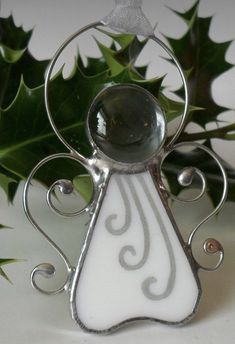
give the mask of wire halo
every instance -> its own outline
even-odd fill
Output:
[[[101,21],[99,21],[88,25],[71,35],[61,46],[57,51],[50,63],[47,70],[45,80],[45,87],[44,92],[45,104],[48,118],[53,130],[58,138],[69,151],[76,154],[81,160],[85,161],[86,159],[83,155],[76,151],[64,138],[60,133],[53,119],[49,99],[49,85],[54,67],[60,56],[64,50],[74,39],[78,37],[82,34],[91,29],[96,28],[100,26],[108,27],[108,25]],[[187,83],[183,70],[178,60],[172,51],[158,38],[154,34],[147,37],[152,40],[162,47],[162,48],[170,57],[173,61],[181,77],[183,84],[185,96],[184,103],[184,108],[181,121],[177,130],[175,134],[171,139],[166,145],[166,149],[172,147],[180,135],[183,129],[186,122],[188,112],[189,104],[189,95]]]

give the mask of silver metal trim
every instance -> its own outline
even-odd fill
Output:
[[[69,261],[67,257],[54,241],[49,237],[39,225],[33,217],[30,210],[29,205],[29,188],[34,177],[38,170],[47,163],[56,159],[71,159],[83,165],[83,167],[87,169],[94,181],[94,185],[96,185],[97,175],[95,174],[95,170],[90,168],[89,160],[87,160],[85,164],[83,159],[70,153],[60,153],[48,157],[44,159],[36,165],[30,174],[25,184],[23,194],[23,207],[26,215],[28,219],[37,231],[47,240],[54,250],[56,250],[59,255],[64,262],[67,270],[68,277],[66,281],[60,289],[52,291],[47,291],[40,288],[37,284],[35,279],[37,275],[41,275],[44,277],[48,278],[52,277],[55,273],[55,268],[52,264],[45,263],[38,265],[33,271],[31,275],[31,282],[34,288],[41,292],[45,294],[51,295],[57,294],[67,289],[68,283],[71,279],[71,275],[74,273],[74,268]],[[82,213],[88,209],[91,209],[93,202],[91,201],[90,205],[84,209],[79,212],[75,214],[76,216]],[[94,188],[94,198],[98,190]],[[67,217],[72,215],[71,214],[66,214]],[[61,213],[60,215],[66,215]],[[56,212],[59,213],[59,211]]]
[[[223,180],[223,190],[220,201],[216,208],[204,219],[193,229],[188,239],[187,244],[188,248],[190,251],[199,269],[206,271],[214,271],[218,269],[221,265],[224,259],[224,251],[222,245],[218,244],[218,251],[213,252],[213,254],[219,253],[219,260],[215,267],[209,268],[210,267],[205,267],[199,264],[194,257],[192,247],[193,240],[196,234],[200,228],[220,211],[224,205],[226,201],[228,192],[228,182],[226,172],[217,154],[213,152],[207,147],[195,142],[182,142],[168,149],[162,159],[160,166],[160,170],[162,170],[162,167],[165,160],[173,151],[183,147],[191,147],[203,150],[205,152],[213,158],[216,162],[221,172]],[[193,178],[193,174],[198,174],[202,181],[202,189],[201,193],[197,197],[190,200],[183,200],[180,198],[175,196],[164,188],[162,180],[161,183],[162,187],[168,194],[171,198],[173,195],[173,199],[185,202],[192,202],[201,198],[205,194],[206,188],[206,181],[204,173],[198,169],[195,169],[191,175],[187,186],[191,185]],[[204,249],[205,253],[212,254],[206,250],[206,246],[204,244]],[[186,172],[188,169],[192,169],[192,167],[186,168]]]
[[[176,132],[169,142],[167,144],[166,149],[171,147],[176,141],[179,137],[185,126],[187,118],[189,106],[189,94],[188,87],[185,75],[183,70],[178,60],[171,50],[169,49],[167,45],[163,43],[160,39],[155,36],[150,36],[150,40],[151,39],[161,46],[174,62],[177,68],[182,80],[185,94],[184,104],[184,109],[181,121],[179,126]]]
[[[49,85],[53,71],[55,65],[64,49],[76,38],[87,31],[98,26],[103,26],[105,25],[101,22],[97,22],[90,24],[79,30],[70,36],[61,46],[57,51],[54,56],[49,65],[46,73],[44,94],[46,109],[48,116],[49,121],[55,133],[64,146],[68,148],[69,151],[74,152],[78,155],[79,155],[80,159],[84,161],[85,158],[82,155],[75,151],[75,150],[63,137],[60,133],[53,119],[53,117],[51,111],[49,99]]]

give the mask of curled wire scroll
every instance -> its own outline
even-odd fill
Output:
[[[222,246],[217,240],[209,238],[205,242],[203,247],[206,254],[215,254],[219,253],[219,259],[217,263],[214,267],[209,267],[203,266],[198,263],[193,255],[192,248],[193,240],[196,234],[200,228],[220,211],[224,204],[226,200],[228,191],[228,182],[226,173],[220,160],[218,156],[208,148],[198,143],[194,142],[183,142],[176,145],[167,150],[165,154],[162,159],[160,166],[160,171],[162,171],[163,164],[168,156],[174,151],[183,147],[191,147],[203,150],[215,160],[219,167],[222,174],[223,182],[223,190],[221,198],[219,203],[215,209],[193,229],[189,237],[187,242],[187,246],[198,268],[205,271],[214,271],[218,269],[222,263],[224,258],[224,251]],[[178,177],[178,181],[180,185],[185,187],[191,185],[195,176],[199,176],[201,180],[202,184],[202,189],[199,195],[191,199],[183,199],[180,197],[174,195],[169,191],[164,188],[165,190],[172,199],[182,202],[193,202],[198,200],[202,198],[206,191],[206,178],[203,172],[196,168],[192,167],[186,167],[179,173]]]
[[[48,263],[44,263],[39,265],[32,271],[31,276],[31,282],[34,288],[42,293],[49,295],[54,295],[62,292],[69,289],[70,282],[74,272],[74,268],[69,261],[67,257],[54,241],[48,236],[35,220],[33,217],[29,207],[29,188],[34,177],[40,168],[49,162],[58,159],[71,159],[81,164],[89,171],[92,177],[92,172],[88,163],[86,163],[77,156],[71,154],[61,153],[50,156],[46,158],[36,165],[30,174],[25,184],[23,196],[23,204],[25,212],[29,220],[36,230],[42,234],[43,236],[55,250],[63,260],[65,264],[67,272],[67,278],[64,284],[58,289],[49,291],[45,290],[38,286],[36,279],[37,276],[40,275],[45,278],[50,278],[54,276],[56,271],[53,265]],[[48,204],[53,211],[62,216],[69,217],[77,216],[85,212],[89,212],[92,206],[92,202],[87,206],[83,209],[73,213],[68,213],[62,212],[53,205],[51,197],[53,192],[56,187],[59,187],[60,192],[65,195],[73,193],[73,185],[71,181],[65,180],[58,180],[50,187],[47,193],[47,200]]]

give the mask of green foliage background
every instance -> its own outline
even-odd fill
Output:
[[[28,176],[32,168],[42,159],[48,155],[64,151],[65,149],[55,135],[48,121],[44,103],[44,74],[49,61],[37,61],[30,53],[28,47],[33,31],[26,32],[20,27],[16,27],[12,17],[0,19],[0,166],[0,185],[7,195],[9,202],[12,202],[20,181]],[[146,80],[147,65],[136,69],[135,62],[148,41],[140,41],[133,35],[113,35],[106,33],[111,37],[112,43],[110,47],[97,42],[102,58],[88,58],[85,66],[79,54],[76,60],[73,71],[69,78],[64,79],[61,70],[51,83],[50,95],[53,100],[52,107],[54,119],[62,134],[73,147],[87,157],[91,150],[85,131],[85,119],[87,111],[96,94],[109,84],[120,83],[134,83],[145,88],[158,98],[166,112],[168,122],[181,115],[182,104],[166,97],[163,93],[163,77]],[[210,141],[214,138],[231,141],[235,139],[235,124],[233,123],[211,131],[204,130],[206,125],[211,122],[218,123],[218,117],[225,109],[215,103],[211,93],[212,81],[232,67],[225,59],[226,52],[231,42],[217,43],[210,39],[209,32],[212,18],[199,18],[198,13],[199,0],[193,7],[184,13],[175,12],[187,25],[186,33],[180,39],[166,38],[182,65],[186,73],[190,90],[190,111],[187,124],[194,122],[201,126],[202,130],[197,133],[189,134],[184,131],[178,141],[187,141],[204,140],[204,144],[212,148]],[[209,186],[208,191],[212,201],[216,204],[221,196],[220,184],[221,180],[218,169],[213,162],[202,152],[196,150],[190,153],[174,153],[164,167],[172,192],[179,193],[181,189],[177,182],[177,172],[187,165],[194,165],[197,160],[197,166],[206,174]],[[47,185],[64,176],[68,179],[73,179],[77,175],[75,182],[78,189],[86,199],[90,198],[90,190],[89,180],[81,176],[85,171],[70,161],[51,164],[37,175],[38,180]],[[229,201],[235,201],[235,170],[224,162],[229,177]],[[15,261],[10,259],[0,259],[0,275],[7,278],[2,266]],[[182,88],[175,93],[182,97]]]

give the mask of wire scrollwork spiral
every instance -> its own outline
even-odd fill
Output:
[[[49,263],[43,263],[36,266],[33,270],[31,274],[31,282],[33,287],[40,292],[44,294],[50,295],[54,295],[68,290],[74,273],[74,268],[69,261],[67,257],[54,241],[51,239],[39,225],[34,218],[30,210],[29,205],[29,190],[31,183],[39,169],[49,162],[58,159],[71,159],[81,164],[90,172],[91,172],[87,163],[78,156],[72,154],[60,153],[62,154],[57,154],[47,157],[37,164],[30,174],[25,184],[23,196],[23,204],[26,215],[31,223],[39,233],[41,233],[43,236],[55,250],[59,255],[65,264],[67,272],[67,276],[66,280],[61,287],[55,290],[45,290],[39,286],[36,280],[38,275],[45,278],[51,278],[55,275],[56,271],[55,267]],[[67,213],[61,211],[55,207],[52,201],[52,195],[57,187],[61,193],[65,195],[71,194],[74,190],[73,183],[68,180],[61,179],[52,184],[52,186],[48,189],[47,194],[47,201],[49,206],[53,211],[62,216],[69,217],[78,216],[83,212],[88,210],[91,206],[92,202],[85,208],[79,211],[71,213]]]
[[[74,186],[72,181],[63,179],[59,180],[58,180],[51,185],[47,192],[47,203],[51,210],[57,214],[63,217],[67,217],[69,218],[78,216],[86,212],[89,212],[91,205],[91,204],[80,210],[72,212],[68,212],[62,211],[55,206],[52,199],[54,193],[57,189],[59,190],[61,194],[66,195],[64,196],[73,194],[74,190]]]
[[[43,277],[44,278],[51,278],[55,275],[56,271],[55,267],[52,264],[48,263],[43,263],[38,265],[33,269],[33,270],[31,274],[31,283],[34,288],[38,291],[44,294],[49,295],[56,295],[60,293],[69,289],[71,280],[74,272],[74,268],[71,268],[67,269],[68,273],[66,280],[63,285],[59,288],[58,289],[49,291],[41,288],[42,287],[39,287],[36,281],[36,277],[39,275]]]
[[[218,269],[221,265],[224,259],[224,251],[222,246],[217,240],[209,238],[204,242],[203,248],[205,253],[209,255],[213,255],[218,254],[219,256],[218,262],[212,267],[202,266],[195,258],[192,250],[193,240],[196,234],[200,228],[220,211],[224,204],[226,200],[228,191],[228,185],[227,176],[222,164],[218,156],[208,148],[198,143],[194,142],[184,142],[175,145],[168,149],[162,159],[160,166],[160,172],[162,171],[163,165],[167,157],[174,151],[181,148],[186,147],[192,147],[195,149],[201,149],[215,160],[221,172],[223,181],[223,189],[220,201],[215,209],[192,230],[188,239],[187,244],[188,249],[192,256],[198,269],[206,271],[214,271]],[[207,186],[206,178],[203,172],[197,168],[193,167],[185,167],[178,175],[178,181],[181,186],[186,187],[190,187],[196,175],[200,178],[202,185],[201,191],[196,197],[189,199],[184,199],[179,196],[173,195],[170,191],[163,187],[164,191],[174,200],[187,203],[188,202],[193,202],[197,201],[203,197],[206,192]]]
[[[200,169],[193,167],[186,167],[178,173],[178,175],[177,179],[179,184],[184,187],[190,187],[192,184],[195,177],[197,176],[200,178],[202,185],[200,193],[196,196],[191,198],[186,199],[179,196],[176,196],[169,191],[167,189],[167,192],[169,195],[173,200],[185,203],[194,202],[199,200],[205,195],[207,184],[206,179],[204,174]]]

